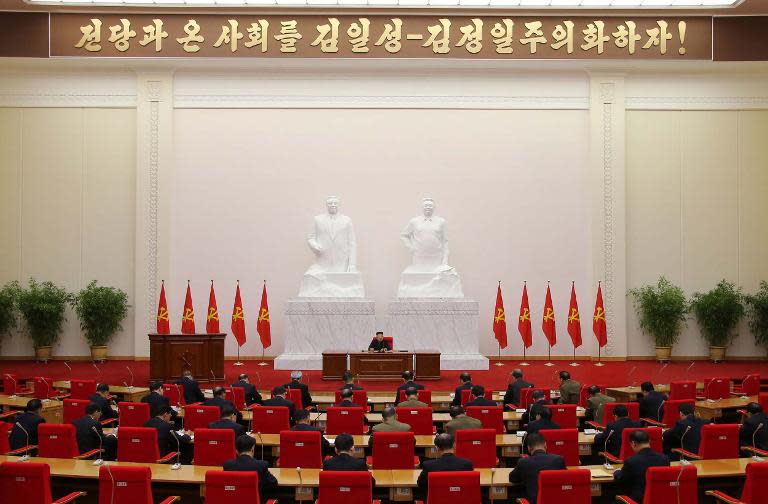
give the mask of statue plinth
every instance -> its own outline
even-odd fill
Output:
[[[362,276],[359,272],[315,272],[309,271],[304,274],[301,284],[299,294],[299,298],[362,298],[365,296]]]
[[[397,294],[397,298],[464,298],[460,276],[452,268],[446,271],[434,272],[414,272],[404,271],[401,276]]]

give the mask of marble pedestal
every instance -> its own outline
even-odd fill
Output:
[[[441,352],[441,370],[489,370],[489,360],[479,353],[478,328],[478,302],[468,299],[402,298],[396,298],[389,303],[387,325],[388,334],[393,335],[395,348],[408,350],[437,349]]]
[[[452,268],[448,270],[436,272],[416,272],[406,271],[401,274],[401,279],[398,288],[397,298],[464,298],[460,276]]]
[[[322,272],[310,270],[304,274],[300,288],[299,295],[300,298],[365,298],[364,289],[361,272]]]
[[[286,338],[284,352],[274,360],[275,369],[321,370],[322,366],[322,352],[333,349],[351,351],[367,348],[376,329],[375,304],[373,300],[362,298],[295,298],[288,301],[286,309]]]

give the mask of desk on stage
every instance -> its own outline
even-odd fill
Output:
[[[179,378],[184,370],[190,370],[197,381],[204,382],[211,381],[211,373],[215,374],[215,379],[223,379],[224,373],[224,341],[226,334],[149,334],[150,348],[150,381],[160,380],[166,382]]]
[[[405,352],[397,351],[384,353],[368,352],[348,352],[336,350],[329,350],[322,353],[322,378],[328,380],[341,379],[344,371],[348,369],[361,379],[374,380],[393,380],[400,379],[403,371],[414,370],[418,380],[438,380],[440,376],[440,352],[436,350],[420,350],[416,352]]]

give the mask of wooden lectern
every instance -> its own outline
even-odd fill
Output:
[[[197,381],[204,382],[210,381],[215,377],[223,380],[224,372],[224,341],[226,334],[149,334],[150,348],[150,381],[158,380],[167,381],[178,379],[184,370],[190,370]]]

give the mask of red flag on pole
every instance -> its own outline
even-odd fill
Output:
[[[607,325],[600,283],[599,282],[593,319],[593,331],[601,348],[607,344]]]
[[[271,346],[271,332],[267,297],[266,282],[264,282],[260,308],[257,324],[257,331],[260,337],[261,343],[265,349]]]
[[[192,302],[190,285],[188,280],[188,282],[182,319],[181,330],[181,334],[195,334],[195,322],[194,311]]]
[[[156,329],[158,334],[170,334],[169,315],[164,287],[164,283],[162,281],[157,314],[157,327]]]
[[[532,346],[532,324],[530,314],[530,310],[527,291],[527,287],[524,283],[524,291],[523,289],[518,325],[518,329],[522,339],[525,348]]]
[[[549,284],[548,283],[547,289],[544,309],[542,323],[542,329],[549,343],[550,348],[556,344],[556,332],[555,317]]]
[[[499,283],[497,293],[496,303],[493,322],[493,331],[500,347],[502,349],[507,347],[507,331],[505,314],[501,289]]]
[[[235,299],[233,308],[231,328],[232,333],[237,341],[238,346],[243,346],[246,341],[246,333],[244,315],[241,298],[239,284],[238,280],[236,291]]]
[[[575,283],[572,283],[572,287],[569,310],[567,320],[567,330],[573,342],[574,349],[582,345],[581,326],[580,316],[575,290]]]
[[[219,315],[218,315],[216,299],[212,279],[211,284],[206,325],[206,332],[209,334],[216,334],[220,333]]]

